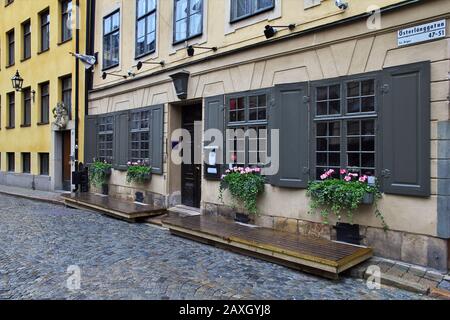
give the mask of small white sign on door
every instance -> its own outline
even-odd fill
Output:
[[[423,42],[446,37],[446,20],[444,19],[442,20],[433,22],[405,29],[399,30],[398,33],[398,46],[403,46]]]

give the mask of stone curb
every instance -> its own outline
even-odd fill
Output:
[[[382,285],[385,285],[429,296],[435,298],[450,299],[450,286],[449,275],[444,275],[438,272],[421,267],[407,264],[391,260],[375,257],[370,260],[363,263],[353,268],[347,272],[348,276],[355,278],[363,279],[367,280],[372,274],[367,270],[371,266],[376,266],[380,267],[381,275],[380,281]]]
[[[29,200],[37,201],[41,202],[48,203],[56,205],[61,205],[61,206],[65,205],[63,199],[59,200],[44,198],[33,196],[16,193],[4,191],[0,191],[0,194],[19,198],[23,198]]]

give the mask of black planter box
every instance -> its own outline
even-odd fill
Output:
[[[102,189],[101,187],[102,191],[103,196],[104,195],[108,195],[109,193],[109,185],[107,184],[102,184]]]
[[[359,225],[354,225],[346,223],[337,223],[335,228],[336,230],[337,241],[349,243],[351,244],[360,245],[362,239],[359,232]]]
[[[136,192],[135,195],[135,202],[142,203],[144,202],[144,194],[141,192]]]
[[[235,213],[235,219],[233,219],[237,222],[248,224],[251,220],[249,216],[247,214],[239,213]]]

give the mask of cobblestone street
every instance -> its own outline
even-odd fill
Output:
[[[23,199],[0,195],[0,299],[230,299],[421,299],[425,297],[397,289],[384,287],[379,290],[369,290],[361,280],[346,278],[336,282],[326,280],[279,266],[173,236],[164,230],[144,224],[130,224],[93,213]],[[71,291],[67,288],[67,279],[71,276],[67,272],[68,266],[78,266],[81,271],[81,290]]]

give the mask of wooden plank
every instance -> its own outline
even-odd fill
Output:
[[[147,205],[142,205],[109,197],[105,197],[98,195],[87,193],[78,194],[64,195],[63,198],[67,206],[71,206],[84,208],[88,208],[128,220],[133,220],[162,214],[166,212],[165,208],[161,206]]]
[[[218,217],[201,216],[189,217],[178,217],[170,216],[163,220],[163,225],[169,228],[172,232],[189,237],[201,238],[213,243],[225,245],[290,263],[309,269],[313,269],[332,274],[337,274],[371,257],[373,249],[312,237],[308,237],[296,234],[284,232],[266,228],[251,228],[237,224],[232,221]]]

